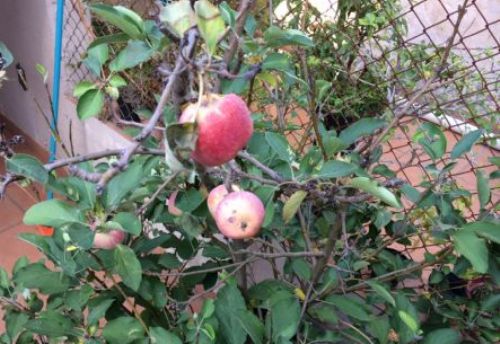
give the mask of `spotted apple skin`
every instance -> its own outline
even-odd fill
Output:
[[[230,193],[226,195],[216,208],[215,215],[215,221],[220,232],[225,236],[232,239],[244,239],[254,237],[259,233],[265,216],[265,209],[261,200],[254,193],[244,191]]]
[[[94,248],[110,250],[115,248],[124,241],[125,237],[125,232],[118,230],[112,230],[108,232],[96,232],[95,234],[93,246]]]
[[[198,137],[192,157],[196,162],[207,167],[218,166],[227,162],[235,158],[239,151],[245,147],[253,134],[253,123],[250,112],[245,102],[238,96],[234,94],[220,95],[211,94],[204,97],[200,104],[196,103],[190,104],[183,112],[179,120],[180,123],[197,122]]]

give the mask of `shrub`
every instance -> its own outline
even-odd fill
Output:
[[[74,88],[81,120],[106,112],[120,96],[120,89],[128,83],[123,71],[156,67],[166,78],[154,110],[136,112],[143,122],[134,122],[134,139],[123,149],[65,158],[44,164],[33,157],[18,153],[9,158],[2,188],[21,178],[41,184],[58,198],[37,203],[25,213],[24,223],[53,228],[53,233],[21,234],[21,238],[37,247],[47,258],[34,264],[21,257],[10,275],[0,268],[0,302],[5,311],[6,332],[0,336],[0,343],[283,343],[498,342],[499,225],[491,199],[488,175],[478,174],[478,195],[472,195],[448,177],[456,162],[483,138],[482,131],[466,134],[453,148],[450,158],[443,159],[448,141],[439,127],[425,122],[413,137],[430,159],[427,178],[416,188],[399,179],[395,172],[381,162],[382,144],[390,139],[402,113],[411,112],[410,106],[391,116],[379,93],[373,94],[372,103],[351,107],[347,123],[326,126],[317,104],[324,102],[333,117],[336,97],[350,97],[367,90],[366,85],[342,78],[333,86],[334,71],[322,63],[329,36],[309,35],[302,24],[315,11],[294,0],[294,19],[281,26],[265,26],[268,20],[251,1],[240,1],[238,12],[224,2],[217,7],[205,0],[199,0],[192,9],[189,1],[177,1],[163,8],[157,21],[145,20],[124,7],[99,5],[89,7],[95,16],[115,27],[118,33],[95,39],[84,60],[98,80],[81,82]],[[234,159],[220,166],[205,167],[190,159],[197,140],[197,123],[177,123],[182,108],[194,98],[201,107],[204,94],[238,94],[257,110],[253,115],[254,133],[247,145]],[[262,228],[256,237],[233,241],[221,235],[205,201],[210,190],[219,185],[253,192],[265,206]],[[309,144],[291,148],[287,135],[297,130],[285,109],[292,103],[307,108]],[[348,29],[370,37],[370,25],[384,25],[369,19],[376,7],[358,7],[359,21]],[[414,242],[437,248],[417,261],[398,247],[414,248]],[[477,220],[470,221],[464,205],[476,197],[482,208]],[[278,118],[272,119],[260,113],[270,102],[278,107]],[[334,86],[342,91],[329,96],[325,91]],[[382,77],[368,71],[371,83]],[[414,280],[426,282],[422,285],[407,287]],[[60,172],[62,167],[69,167],[70,177]],[[422,270],[431,271],[429,278],[422,279]],[[356,9],[344,9],[345,19]]]

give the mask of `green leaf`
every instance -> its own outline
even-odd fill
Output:
[[[464,154],[470,151],[473,145],[478,141],[482,134],[482,130],[477,130],[468,133],[461,138],[455,145],[450,155],[451,159],[456,159],[463,155]]]
[[[103,109],[105,97],[104,93],[98,89],[90,89],[84,93],[79,99],[77,105],[77,112],[79,119],[83,120],[99,115]]]
[[[286,54],[282,53],[270,53],[264,60],[262,64],[262,70],[271,70],[286,71],[290,71],[291,69],[291,63],[290,56]]]
[[[165,253],[166,254],[162,254],[158,261],[158,264],[168,269],[175,269],[181,266],[182,264],[179,260],[175,254],[171,254]],[[206,248],[204,248],[204,256],[206,256]]]
[[[348,147],[341,139],[335,136],[331,135],[325,135],[324,138],[324,144],[325,150],[327,154],[329,157],[333,156],[338,152],[339,152]]]
[[[338,317],[334,308],[332,305],[324,304],[317,304],[308,308],[308,312],[312,317],[316,318],[321,321],[326,323],[337,324],[338,322]]]
[[[181,0],[176,2],[172,2],[163,7],[160,13],[159,17],[161,22],[165,24],[173,32],[180,38],[182,38],[185,32],[196,24],[196,17],[189,0]]]
[[[149,60],[153,56],[154,51],[148,44],[143,41],[134,40],[128,42],[127,46],[122,50],[114,60],[110,62],[109,66],[110,70],[115,72],[122,71],[126,69],[134,67],[140,64]]]
[[[89,304],[89,314],[87,318],[87,321],[89,325],[93,325],[97,324],[99,320],[105,316],[107,310],[108,310],[115,300],[113,299],[106,299],[99,298],[92,300]]]
[[[359,302],[347,296],[343,295],[332,295],[327,297],[326,301],[330,304],[334,306],[340,311],[353,318],[357,319],[361,321],[369,321],[373,319],[370,316]]]
[[[141,283],[142,277],[142,268],[140,263],[138,259],[133,250],[126,246],[122,245],[118,245],[114,251],[114,266],[115,272],[121,276],[123,283],[136,292],[139,288]]]
[[[396,302],[397,308],[392,312],[393,316],[391,323],[395,331],[399,336],[399,343],[409,343],[414,342],[419,331],[420,324],[419,319],[419,314],[413,303],[409,298],[405,296],[403,291],[399,291],[396,297]],[[414,329],[418,329],[415,331]]]
[[[295,258],[297,259],[293,259],[291,265],[294,272],[298,277],[304,280],[310,280],[310,279],[312,275],[312,271],[310,265],[302,258]]]
[[[48,77],[48,73],[47,69],[44,65],[40,64],[36,64],[35,68],[36,68],[37,71],[41,76],[44,84],[47,84]]]
[[[489,181],[487,177],[485,176],[481,170],[478,170],[476,175],[477,183],[478,196],[480,204],[481,209],[484,209],[490,200],[491,196],[491,191],[489,185]]]
[[[452,237],[454,241],[456,250],[470,261],[475,270],[480,273],[486,273],[488,270],[488,251],[486,245],[485,240],[477,237],[477,235],[473,231],[461,229],[452,234]]]
[[[228,283],[219,291],[218,296],[215,302],[215,313],[221,324],[221,328],[220,328],[222,337],[229,343],[241,344],[245,343],[247,335],[246,333],[234,316],[235,310],[245,310],[246,308],[245,302],[240,292],[234,283]]]
[[[90,298],[94,292],[93,287],[88,284],[83,284],[80,288],[76,288],[65,293],[65,301],[67,306],[73,310],[81,312],[86,306]]]
[[[301,204],[307,195],[307,192],[302,190],[298,190],[300,191],[297,191],[288,199],[284,205],[283,210],[283,219],[285,223],[288,223],[295,215],[299,209]]]
[[[428,155],[434,160],[438,159],[444,156],[446,152],[447,144],[447,140],[444,134],[439,126],[428,122],[423,123],[414,136],[413,139],[420,144]]]
[[[226,1],[223,1],[219,6],[220,11],[223,18],[226,23],[233,29],[236,23],[236,19],[237,11],[235,11],[228,5]]]
[[[367,281],[367,283],[377,294],[394,307],[396,305],[394,297],[391,294],[384,286],[377,282],[373,281]]]
[[[369,331],[377,338],[380,344],[384,344],[388,343],[388,337],[391,326],[388,317],[384,316],[385,317],[380,317],[372,321],[368,324]]]
[[[151,327],[150,330],[150,339],[152,344],[161,344],[165,343],[174,344],[182,344],[182,341],[175,334],[160,327]]]
[[[324,163],[320,170],[316,175],[320,178],[335,178],[344,177],[349,175],[353,173],[358,167],[353,164],[341,161],[333,160],[329,160]]]
[[[9,172],[29,178],[39,182],[43,184],[47,183],[49,178],[49,174],[40,161],[36,158],[27,154],[17,153],[13,157],[6,160],[7,164],[7,169]]]
[[[282,160],[288,162],[292,161],[293,153],[288,143],[288,142],[284,136],[276,133],[270,132],[266,132],[265,135],[266,142],[271,146],[273,150],[278,156]]]
[[[142,178],[143,174],[143,159],[135,161],[123,172],[113,178],[109,183],[106,188],[104,196],[104,204],[107,209],[113,209],[117,207],[121,202],[125,196],[138,187]]]
[[[116,74],[110,78],[109,83],[112,86],[116,88],[118,88],[126,86],[128,84],[126,80],[121,77],[120,75]]]
[[[89,249],[92,247],[94,240],[95,232],[88,227],[81,224],[73,223],[67,227],[67,232],[69,235],[73,244],[85,250]]]
[[[76,177],[71,176],[63,180],[67,188],[67,193],[69,197],[73,200],[78,203],[80,209],[84,210],[89,209],[93,209],[96,201],[96,184],[88,182]]]
[[[0,41],[0,53],[5,61],[4,69],[10,65],[13,61],[14,59],[12,54],[10,51],[3,42]]]
[[[74,335],[80,332],[75,330],[72,322],[69,317],[51,310],[40,313],[37,319],[30,320],[23,326],[27,329],[39,334],[48,336],[54,338],[61,337],[67,335]]]
[[[154,307],[160,310],[164,308],[167,302],[167,292],[165,284],[157,277],[153,276],[143,276],[141,284],[138,293],[142,298]]]
[[[109,49],[106,43],[100,45],[96,45],[88,49],[87,53],[87,57],[82,61],[87,67],[91,71],[97,76],[100,76],[103,64],[108,60],[109,56]]]
[[[124,43],[128,41],[129,40],[129,36],[127,34],[123,33],[118,33],[114,34],[98,37],[89,45],[88,49],[90,49],[94,47],[102,44],[119,43]]]
[[[180,199],[178,196],[178,200],[175,205],[180,209],[185,212],[192,212],[200,206],[205,200],[205,199],[201,192],[193,188],[181,194]]]
[[[101,4],[94,4],[89,6],[92,12],[98,15],[104,20],[109,23],[115,26],[132,38],[135,39],[142,38],[144,35],[144,24],[141,18],[136,14],[132,11],[124,7],[120,6],[112,6]]]
[[[10,286],[9,277],[7,272],[4,268],[0,267],[0,288],[2,288],[6,289]]]
[[[264,326],[256,315],[249,311],[245,310],[238,310],[236,316],[236,318],[241,326],[251,339],[251,342],[256,344],[263,343],[264,331]]]
[[[385,126],[386,122],[384,120],[376,118],[362,118],[362,119],[354,123],[347,128],[342,131],[339,135],[339,139],[347,146],[349,146],[354,143],[358,139],[363,136],[367,136],[373,134],[376,130],[381,128]]]
[[[262,323],[252,313],[247,310],[245,301],[234,281],[230,281],[224,287],[219,290],[215,304],[215,314],[220,324],[220,332],[221,336],[227,343],[236,344],[245,344],[248,334],[254,343],[262,343],[262,339],[264,334],[264,329]]]
[[[194,6],[198,28],[202,37],[207,45],[209,53],[213,55],[217,46],[218,40],[225,31],[225,23],[218,8],[212,4],[207,0],[200,0],[195,2]]]
[[[33,205],[25,214],[23,220],[26,225],[43,225],[52,227],[56,227],[56,228],[68,223],[82,223],[83,220],[82,215],[78,209],[58,200],[47,200]]]
[[[438,329],[433,331],[426,335],[423,341],[423,344],[458,344],[462,342],[461,333],[454,329],[448,328],[446,329]]]
[[[462,228],[463,230],[474,231],[477,235],[494,242],[500,244],[500,223],[495,223],[484,221],[479,222],[469,223],[464,225]]]
[[[24,325],[29,321],[29,315],[25,313],[9,312],[5,316],[4,320],[5,320],[6,329],[7,333],[12,340],[11,342],[15,344],[15,340],[20,333],[24,329]]]
[[[297,298],[292,294],[286,291],[281,291],[274,294],[269,301],[271,309],[272,337],[274,343],[278,343],[289,340],[295,336],[299,325],[300,315],[301,308]]]
[[[299,30],[294,29],[290,29],[284,30],[276,26],[270,26],[264,33],[264,39],[266,43],[269,47],[278,47],[288,45],[292,45],[308,47],[313,47],[314,43],[312,39],[308,37],[305,33]]]
[[[70,279],[61,272],[54,272],[49,270],[40,263],[37,263],[26,266],[15,273],[13,278],[14,282],[21,285],[26,288],[36,289],[45,294],[54,294],[64,292],[70,287]]]
[[[168,145],[167,149],[166,158],[167,164],[172,171],[180,171],[184,168],[181,162],[184,162],[189,160],[196,144],[197,137],[196,124],[194,123],[173,123],[168,125],[166,133]]]
[[[386,188],[378,185],[377,182],[365,177],[356,177],[351,180],[350,185],[355,188],[359,189],[374,196],[378,198],[387,204],[393,207],[397,208],[401,208],[401,204],[398,198],[390,191]]]
[[[399,318],[403,321],[403,322],[413,333],[417,333],[417,332],[419,329],[419,325],[416,319],[414,319],[412,315],[402,310],[399,310],[398,313]]]
[[[78,98],[80,97],[88,91],[93,89],[97,89],[98,87],[97,85],[90,81],[85,80],[80,82],[74,87],[73,94],[73,96]]]
[[[110,344],[127,344],[140,339],[144,338],[144,329],[138,320],[132,317],[128,316],[124,316],[112,320],[107,323],[103,330],[102,335]]]
[[[142,224],[140,220],[135,214],[128,212],[120,212],[114,216],[113,221],[114,221],[120,224],[122,229],[127,232],[133,235],[137,236],[141,234],[142,230]]]

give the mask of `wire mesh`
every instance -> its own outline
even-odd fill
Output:
[[[383,144],[380,162],[393,170],[395,175],[418,189],[421,181],[434,179],[428,166],[434,162],[413,137],[422,124],[430,121],[442,127],[447,141],[446,154],[439,158],[437,165],[442,167],[450,162],[450,151],[458,140],[466,133],[478,128],[495,137],[476,147],[457,161],[457,165],[445,175],[448,183],[456,183],[471,194],[463,200],[463,210],[470,219],[477,219],[480,213],[476,183],[478,172],[488,175],[498,169],[489,158],[498,156],[500,55],[500,18],[498,8],[488,0],[368,0],[364,1],[338,0],[311,0],[307,1],[284,1],[275,9],[274,20],[277,25],[298,22],[307,3],[308,11],[305,29],[317,44],[310,53],[308,62],[316,80],[322,80],[332,86],[316,108],[327,128],[339,132],[361,117],[383,116],[387,118],[401,117],[391,139]],[[67,0],[66,8],[64,57],[67,80],[73,85],[92,76],[81,62],[87,48],[94,37],[113,33],[113,28],[91,19],[86,6],[89,2],[80,0]],[[263,110],[276,118],[282,116],[301,129],[287,132],[293,148],[303,151],[314,139],[310,118],[307,111],[299,106],[285,103],[266,106]],[[402,258],[421,263],[426,255],[438,252],[442,247],[433,243],[428,230],[414,234],[406,245],[390,241],[386,246]],[[146,18],[154,19],[158,9],[153,0],[106,0],[111,5],[119,4],[131,8]],[[136,108],[155,100],[152,94],[143,94],[151,85],[145,77],[129,93],[140,94],[141,100],[136,104],[130,97],[125,100]],[[429,289],[428,280],[432,265],[410,280],[402,281],[400,287]],[[496,206],[500,200],[500,183],[492,179],[490,206]],[[415,213],[415,221],[422,223],[433,213]],[[461,11],[466,11],[461,21],[457,26]]]
[[[500,32],[500,18],[494,5],[486,0],[449,1],[445,0],[371,0],[356,9],[358,2],[342,0],[309,0],[305,29],[317,44],[309,55],[317,57],[318,61],[310,61],[316,79],[323,79],[333,86],[323,101],[317,106],[327,128],[339,131],[363,116],[401,117],[400,123],[392,139],[383,145],[382,162],[395,171],[396,175],[417,188],[423,179],[431,177],[428,167],[433,161],[415,140],[414,135],[422,123],[430,121],[443,127],[448,141],[447,153],[439,159],[438,165],[443,166],[449,162],[449,154],[454,145],[465,133],[479,127],[494,136],[499,132],[499,117],[500,43],[496,33]],[[72,84],[89,77],[90,73],[81,62],[85,49],[95,36],[112,33],[113,28],[97,25],[92,21],[82,0],[68,0],[66,8],[64,60],[66,64],[67,78]],[[489,158],[498,155],[498,141],[495,137],[474,149],[458,161],[457,165],[446,177],[471,192],[472,196],[464,205],[470,218],[477,218],[480,211],[476,196],[476,176],[480,170],[487,175],[497,169]],[[289,136],[293,147],[300,149],[313,140],[311,125],[306,111],[298,107],[287,107],[285,112],[289,119],[302,129],[290,131]],[[281,14],[276,8],[274,21],[278,24],[290,23],[300,17],[306,2],[286,1],[281,4]],[[128,6],[146,18],[154,18],[158,13],[155,1],[123,0],[107,0],[108,4]],[[500,185],[496,182],[492,187],[491,203],[496,204],[500,201]],[[465,11],[460,25],[456,25],[462,11],[459,6]],[[399,113],[409,102],[413,102],[404,114]]]

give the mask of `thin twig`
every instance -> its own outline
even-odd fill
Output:
[[[324,249],[325,255],[319,259],[313,269],[312,276],[303,304],[300,315],[300,319],[302,319],[306,311],[314,289],[315,284],[317,283],[321,276],[324,270],[328,263],[328,261],[332,255],[335,248],[336,243],[341,231],[342,227],[342,222],[344,219],[343,212],[344,214],[344,209],[337,209],[337,215],[336,220],[331,231],[330,231],[326,245]]]
[[[459,32],[460,25],[465,15],[468,0],[465,0],[462,6],[459,6],[458,11],[458,16],[452,34],[449,39],[443,55],[438,66],[434,70],[433,74],[426,82],[413,96],[405,105],[402,109],[395,114],[393,119],[377,137],[370,147],[374,148],[381,144],[381,143],[385,137],[399,121],[408,111],[422,95],[429,91],[429,89],[433,84],[445,67],[447,61],[456,37]],[[372,149],[369,150],[371,153]]]
[[[282,177],[276,172],[270,168],[259,161],[247,152],[245,151],[240,151],[237,156],[249,162],[260,169],[264,172],[270,177],[274,180],[280,183],[284,181],[284,178]]]
[[[312,125],[316,137],[316,141],[325,161],[328,158],[319,129],[319,122],[318,113],[316,107],[316,87],[314,79],[311,73],[310,73],[307,61],[307,54],[305,48],[302,47],[298,49],[299,53],[299,58],[301,62],[302,73],[305,80],[308,85],[307,95],[308,97],[308,112],[311,117]],[[303,6],[300,18],[300,28],[304,33],[306,29],[307,19],[307,14],[309,7],[309,1],[303,1]]]
[[[223,57],[224,66],[225,70],[229,65],[233,58],[236,53],[237,49],[239,45],[240,38],[239,37],[243,31],[246,20],[249,12],[255,0],[242,0],[239,5],[238,12],[234,29],[233,34],[230,39],[228,47]],[[221,78],[216,80],[214,90],[218,93],[220,92],[221,84]],[[223,36],[227,35],[225,32]],[[229,33],[229,31],[226,32]]]
[[[196,28],[192,28],[187,31],[181,44],[180,51],[176,61],[175,68],[171,74],[158,102],[157,106],[152,116],[139,135],[135,136],[135,142],[130,143],[124,150],[118,162],[104,173],[97,184],[97,191],[102,192],[107,183],[117,174],[126,168],[135,151],[138,150],[144,140],[151,135],[162,115],[166,105],[179,76],[185,68],[187,64],[187,59],[189,59],[194,51],[199,34]]]
[[[149,206],[153,201],[155,201],[158,196],[177,176],[180,172],[176,172],[178,173],[173,173],[172,175],[167,177],[165,180],[149,198],[148,200],[144,202],[140,208],[136,211],[136,215],[139,215],[143,213]]]
[[[129,298],[124,291],[120,286],[118,281],[117,281],[115,276],[110,272],[107,271],[104,264],[100,258],[100,257],[95,254],[91,252],[91,254],[98,263],[103,271],[105,271],[110,277],[113,283],[113,287],[117,288],[116,289],[121,295],[124,299],[124,302],[128,302],[136,319],[137,319],[145,331],[149,336],[149,328],[144,321],[135,306],[130,300]]]

